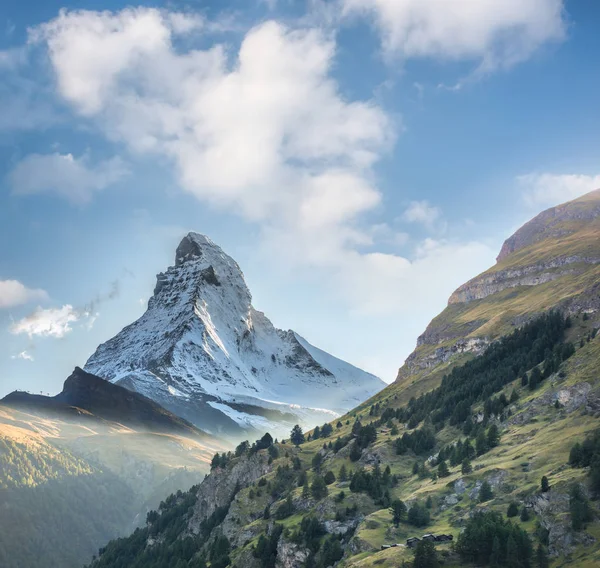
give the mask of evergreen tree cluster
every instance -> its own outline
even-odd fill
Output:
[[[413,428],[430,416],[436,429],[447,420],[454,425],[461,425],[471,416],[473,404],[488,399],[518,377],[545,361],[549,373],[555,369],[575,351],[571,343],[563,343],[565,330],[570,326],[570,320],[559,313],[553,311],[530,322],[489,346],[483,354],[454,369],[444,377],[439,387],[417,398],[411,399],[407,407],[396,410],[395,417]]]
[[[387,507],[391,504],[390,489],[397,485],[397,478],[391,474],[392,473],[388,465],[382,474],[382,470],[377,463],[371,472],[359,468],[352,476],[349,487],[351,492],[361,492],[366,493],[378,504],[382,507]]]
[[[396,454],[403,455],[409,450],[413,451],[417,455],[425,454],[431,451],[436,445],[435,434],[432,428],[425,425],[424,427],[413,431],[412,433],[404,433],[401,437],[396,439],[394,443]]]
[[[313,440],[321,438],[326,438],[330,436],[333,432],[333,428],[330,423],[325,423],[320,427],[316,426],[312,434],[312,438]]]
[[[589,467],[590,487],[595,494],[600,494],[600,429],[587,436],[583,443],[576,443],[571,449],[569,459],[569,463],[572,467],[581,468]]]
[[[502,517],[498,512],[478,512],[470,518],[464,530],[459,536],[456,545],[456,550],[464,561],[474,563],[480,566],[505,566],[509,568],[530,568],[533,551],[531,541],[526,531]]]

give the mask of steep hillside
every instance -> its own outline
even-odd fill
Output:
[[[593,567],[600,564],[600,525],[597,512],[600,489],[600,355],[598,295],[596,291],[597,207],[598,192],[539,216],[507,242],[497,266],[458,290],[447,310],[433,321],[400,379],[345,416],[304,436],[297,430],[286,440],[275,444],[266,436],[252,446],[241,444],[234,453],[214,456],[211,475],[188,493],[173,496],[147,517],[147,525],[128,538],[110,543],[93,568],[156,568],[168,565],[166,559],[178,567],[300,568],[305,567],[447,567],[504,566],[508,567],[561,566]],[[566,262],[564,272],[547,276],[534,254],[545,262],[579,254],[579,262]],[[535,266],[540,282],[516,282],[506,271]],[[495,274],[497,289],[484,291],[480,284]],[[415,550],[406,545],[417,542]]]
[[[600,189],[578,199],[544,211],[527,223],[505,242],[494,266],[457,289],[450,297],[447,308],[433,320],[417,341],[417,347],[399,371],[395,393],[410,396],[428,389],[437,384],[449,365],[462,361],[472,354],[481,353],[493,340],[538,314],[556,307],[569,314],[587,313],[596,317],[600,308]]]
[[[445,567],[490,566],[495,533],[501,550],[496,566],[536,566],[538,555],[556,566],[595,566],[600,559],[600,525],[592,517],[577,526],[579,511],[589,510],[588,496],[600,489],[600,483],[591,484],[585,467],[569,465],[571,448],[598,429],[600,413],[598,365],[600,342],[583,316],[567,320],[555,314],[536,320],[466,365],[457,366],[452,380],[458,388],[472,376],[481,377],[482,392],[475,388],[467,418],[435,416],[446,405],[442,390],[408,405],[391,398],[333,423],[330,431],[295,445],[289,440],[276,444],[264,437],[252,447],[240,444],[235,453],[215,456],[211,475],[189,492],[173,496],[147,517],[147,525],[127,539],[110,543],[93,567],[98,568],[157,568],[172,565],[179,567],[232,566],[248,568],[279,567],[395,567],[412,565],[414,551],[406,546],[408,539],[430,534],[438,536],[434,553]],[[505,375],[512,359],[522,365],[531,385]],[[423,403],[430,404],[427,418],[411,420]],[[488,527],[488,545],[482,545],[479,525]],[[510,557],[508,540],[515,539],[515,557]],[[573,353],[571,340],[582,339]],[[547,478],[548,490],[542,490],[541,478]],[[472,562],[474,546],[481,560]],[[517,515],[506,518],[511,504]],[[600,459],[595,473],[600,478]]]
[[[115,337],[99,347],[85,365],[86,370],[148,397],[206,431],[238,437],[249,430],[255,434],[268,430],[284,433],[296,422],[314,425],[348,410],[383,388],[384,383],[379,379],[314,347],[294,332],[276,329],[265,315],[252,307],[250,293],[238,264],[205,236],[190,232],[177,247],[175,266],[158,275],[156,287],[145,314],[137,321],[124,329]],[[315,404],[314,390],[319,389],[318,405]]]

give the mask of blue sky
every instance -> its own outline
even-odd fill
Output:
[[[452,290],[493,263],[503,239],[535,213],[600,186],[600,114],[597,108],[600,92],[600,6],[596,2],[549,0],[388,0],[156,2],[134,5],[118,2],[4,1],[0,11],[0,396],[16,388],[55,393],[75,365],[83,365],[96,346],[142,314],[158,273],[172,263],[177,242],[191,229],[208,235],[241,264],[256,304],[281,328],[293,328],[315,344],[390,381],[431,318],[443,308]]]

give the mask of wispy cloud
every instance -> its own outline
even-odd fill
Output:
[[[54,193],[76,204],[83,204],[89,202],[95,192],[102,190],[118,181],[128,174],[128,169],[121,158],[116,157],[93,164],[88,156],[84,155],[78,158],[70,154],[51,153],[53,154],[30,154],[17,163],[8,176],[9,182],[15,195],[30,195],[42,193]]]
[[[523,199],[527,205],[537,208],[553,206],[579,197],[589,192],[600,188],[600,175],[563,174],[545,173],[530,173],[518,177],[517,181],[522,190]]]

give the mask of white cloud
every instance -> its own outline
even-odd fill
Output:
[[[589,192],[600,188],[600,175],[593,176],[572,174],[531,173],[517,177],[517,180],[523,191],[523,197],[527,205],[538,208],[554,206],[569,200],[575,199]]]
[[[34,361],[34,357],[29,353],[25,350],[16,355],[12,355],[10,359],[21,359],[27,361]]]
[[[31,338],[35,336],[61,338],[73,330],[71,325],[81,320],[87,321],[88,325],[94,321],[97,314],[93,315],[87,311],[78,310],[67,304],[59,308],[55,308],[43,309],[39,307],[29,315],[24,318],[13,323],[10,328],[10,332],[15,335],[26,334]]]
[[[438,207],[432,206],[428,201],[425,200],[421,201],[412,201],[402,215],[402,219],[408,222],[421,224],[428,228],[433,228],[435,224],[441,217],[441,211]]]
[[[44,290],[38,289],[32,289],[28,288],[20,282],[16,280],[0,280],[0,309],[13,307],[35,301],[43,301],[48,299],[48,295]]]
[[[566,26],[563,0],[340,0],[345,15],[362,14],[372,17],[381,36],[384,49],[389,56],[397,55],[403,58],[428,57],[449,60],[466,60],[481,61],[481,70],[491,70],[498,67],[509,66],[527,59],[539,48],[547,42],[563,40]]]
[[[124,143],[135,154],[166,156],[173,164],[182,188],[201,199],[260,224],[264,246],[283,262],[323,270],[334,289],[344,295],[360,310],[371,312],[411,310],[415,304],[409,293],[437,286],[438,294],[450,294],[452,282],[439,279],[439,267],[429,259],[439,260],[438,250],[469,261],[445,264],[460,283],[480,264],[484,246],[473,252],[474,245],[444,245],[412,261],[397,255],[361,251],[374,245],[377,234],[365,221],[365,215],[381,206],[382,196],[373,181],[372,165],[392,146],[398,127],[374,100],[354,101],[346,100],[332,76],[336,47],[334,39],[318,28],[291,29],[270,20],[247,31],[237,52],[231,55],[221,44],[204,50],[181,48],[176,36],[185,27],[185,15],[179,15],[177,26],[168,12],[140,7],[116,12],[62,11],[58,17],[34,30],[31,40],[46,43],[60,93],[82,117],[94,121],[108,138]]]
[[[86,154],[79,158],[69,154],[54,153],[45,155],[39,154],[30,154],[16,164],[9,174],[9,179],[14,195],[30,195],[48,192],[55,193],[76,204],[83,204],[90,200],[94,192],[104,189],[127,175],[128,171],[123,161],[118,157],[92,164]]]

